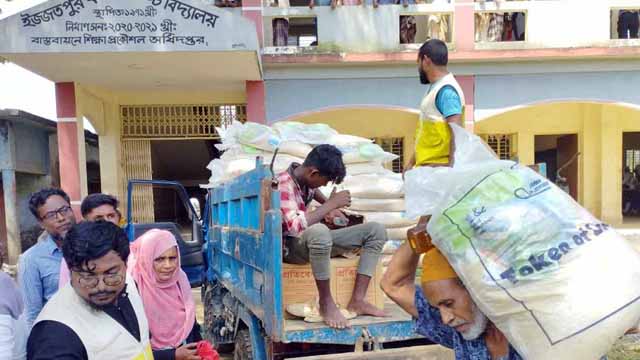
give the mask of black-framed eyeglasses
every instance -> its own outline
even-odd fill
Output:
[[[115,274],[92,275],[87,276],[79,275],[78,281],[81,286],[87,289],[91,289],[97,287],[99,283],[100,279],[102,279],[102,282],[107,286],[111,286],[111,287],[120,285],[124,280],[124,275],[119,273],[113,273]]]
[[[62,215],[63,217],[71,213],[73,209],[69,206],[66,205],[61,207],[56,210],[50,211],[46,213],[45,214],[41,219],[50,221],[56,219],[58,214]]]

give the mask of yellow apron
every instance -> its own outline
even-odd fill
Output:
[[[428,164],[447,164],[449,161],[451,134],[450,128],[447,122],[439,121],[421,120],[416,133],[416,144],[415,148],[416,160],[416,166],[420,166]]]

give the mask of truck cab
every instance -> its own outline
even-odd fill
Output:
[[[205,275],[205,258],[203,254],[203,249],[206,227],[203,222],[198,199],[194,197],[190,198],[184,186],[177,182],[158,180],[129,180],[127,190],[127,214],[125,230],[130,241],[133,241],[150,229],[160,229],[170,231],[175,237],[178,244],[182,269],[187,275],[192,287],[199,287],[203,282]],[[175,207],[182,207],[178,213],[187,215],[163,219],[157,222],[134,222],[136,199],[133,195],[136,189],[145,187],[154,190],[161,190],[169,192],[173,195]]]

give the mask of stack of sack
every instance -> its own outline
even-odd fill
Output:
[[[323,124],[306,125],[292,122],[287,125],[282,124],[271,127],[261,124],[249,122],[245,123],[234,122],[228,128],[217,128],[218,133],[221,137],[222,143],[215,146],[223,153],[219,159],[213,159],[206,167],[212,172],[208,187],[216,186],[224,183],[255,168],[256,157],[263,157],[266,164],[271,163],[276,147],[278,150],[278,154],[274,163],[274,170],[276,174],[286,170],[292,162],[302,163],[314,145],[323,143],[324,139],[330,138],[338,132]],[[292,131],[291,127],[296,127],[299,132]],[[282,133],[278,130],[282,128]]]
[[[555,185],[526,166],[498,159],[478,137],[452,124],[456,148],[454,167],[420,167],[406,173],[405,196],[410,216],[432,215],[427,229],[434,243],[451,264],[481,311],[500,329],[523,358],[535,360],[558,359],[598,359],[608,351],[614,342],[628,330],[637,326],[640,319],[640,256],[625,239],[611,227],[596,218]]]
[[[332,144],[342,151],[347,171],[347,175],[343,183],[337,186],[338,190],[350,190],[352,198],[351,211],[363,215],[368,222],[377,222],[383,224],[387,229],[389,239],[384,249],[383,265],[387,265],[391,256],[406,238],[407,229],[416,224],[416,219],[410,219],[405,216],[404,198],[404,183],[401,175],[389,170],[384,166],[397,159],[396,155],[386,152],[370,139],[340,133],[325,124],[305,124],[294,122],[279,122],[271,126],[250,122],[244,123],[234,122],[230,127],[217,129],[223,142],[215,146],[223,153],[219,159],[212,160],[207,167],[212,173],[208,187],[217,186],[230,180],[255,168],[256,157],[262,156],[266,164],[271,163],[276,147],[279,151],[273,166],[276,174],[286,170],[292,162],[302,163],[313,147],[319,144]],[[330,185],[321,189],[328,198],[334,186]]]
[[[392,255],[406,238],[407,230],[417,223],[416,219],[407,218],[405,214],[404,193],[404,183],[402,175],[383,168],[378,169],[373,173],[361,173],[352,170],[373,166],[362,163],[346,164],[348,176],[339,188],[349,190],[352,197],[352,202],[349,210],[364,216],[367,222],[377,222],[385,226],[387,230],[388,240],[383,249],[382,263],[385,271]],[[327,196],[333,188],[322,189]]]

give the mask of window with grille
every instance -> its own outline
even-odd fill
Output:
[[[377,144],[380,145],[383,150],[396,155],[400,157],[393,161],[391,165],[391,170],[397,173],[402,173],[404,165],[404,138],[400,137],[396,138],[375,138],[371,139]]]
[[[628,167],[632,172],[638,164],[639,166],[640,164],[640,150],[631,149],[629,150],[625,150],[625,160],[624,158],[625,166]]]
[[[199,105],[151,105],[121,106],[122,138],[196,138],[219,139],[215,128],[228,126],[234,121],[246,122],[246,105],[240,104],[212,105],[203,104]]]
[[[490,134],[486,135],[482,135],[482,137],[485,141],[493,150],[498,156],[502,160],[510,160],[514,158],[516,154],[516,150],[514,144],[514,136],[510,134]]]

